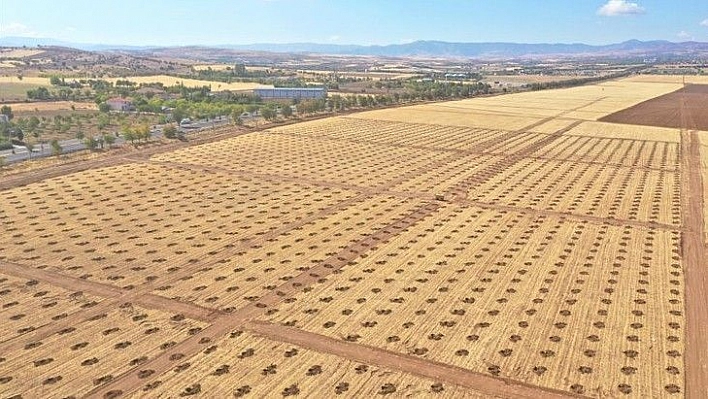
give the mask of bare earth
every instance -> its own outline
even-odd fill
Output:
[[[641,103],[633,107],[609,115],[600,119],[600,121],[617,123],[687,129],[692,130],[708,130],[708,84],[691,84],[679,90]],[[681,104],[681,110],[676,106]]]

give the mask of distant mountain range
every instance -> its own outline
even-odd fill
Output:
[[[484,59],[554,56],[702,56],[708,55],[708,43],[700,42],[682,42],[629,40],[618,44],[602,45],[589,45],[580,43],[566,44],[530,44],[497,42],[481,43],[461,43],[437,41],[417,41],[405,44],[375,45],[370,46],[308,43],[230,45],[198,46],[204,48],[243,51],[256,51],[282,53],[314,53],[318,54],[405,57],[475,58]],[[164,46],[131,46],[76,43],[64,42],[52,39],[17,37],[0,37],[0,46],[10,47],[63,46],[89,51],[108,51],[112,50],[131,51],[142,51],[164,49]]]

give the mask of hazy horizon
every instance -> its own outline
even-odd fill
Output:
[[[494,2],[473,1],[467,2],[417,0],[404,2],[296,0],[251,0],[235,2],[220,0],[197,3],[159,0],[148,2],[126,1],[119,3],[98,3],[86,0],[66,1],[59,7],[51,7],[39,0],[6,0],[0,7],[0,37],[21,37],[50,39],[76,43],[135,46],[231,45],[308,43],[354,45],[381,45],[409,43],[414,41],[546,43],[581,43],[593,45],[614,44],[634,39],[643,41],[664,40],[675,42],[708,41],[708,2],[693,0],[682,2],[681,7],[660,0],[595,0],[579,2],[560,0],[532,1],[499,0]]]

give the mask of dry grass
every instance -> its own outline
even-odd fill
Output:
[[[351,78],[370,79],[375,81],[380,80],[394,80],[409,79],[420,75],[413,73],[385,72],[356,72],[338,71],[337,74],[340,77]],[[329,70],[298,70],[299,73],[311,76],[329,76],[333,74],[333,71]]]
[[[688,75],[684,76],[680,75],[637,75],[626,79],[626,81],[634,82],[649,83],[663,83],[682,84],[683,82],[687,83],[700,84],[708,84],[708,76],[704,76]]]
[[[387,109],[367,112],[357,115],[358,118],[397,122],[406,122],[423,124],[432,122],[439,125],[474,128],[508,130],[517,130],[541,120],[537,117],[522,116],[514,115],[478,112],[455,109],[451,107],[439,107],[422,105],[402,108],[403,109]]]
[[[158,161],[197,165],[227,172],[234,171],[244,171],[250,173],[276,175],[304,181],[312,180],[322,183],[337,182],[365,187],[380,186],[396,179],[409,170],[426,166],[440,158],[443,154],[407,148],[395,148],[383,147],[368,143],[342,142],[288,134],[288,130],[274,130],[279,134],[254,134],[178,151],[152,158]],[[234,153],[240,153],[241,157],[233,158]],[[292,127],[294,131],[300,128]]]
[[[213,91],[223,91],[227,90],[236,91],[241,91],[252,90],[258,87],[271,87],[266,85],[262,85],[257,83],[245,83],[239,82],[229,83],[190,79],[185,79],[177,77],[165,75],[152,75],[150,76],[143,76],[120,78],[112,78],[106,80],[114,82],[118,80],[128,80],[140,84],[157,83],[161,83],[165,86],[173,86],[181,84],[188,87],[195,87],[210,86]]]
[[[483,373],[593,396],[617,396],[626,391],[640,397],[665,397],[669,385],[683,386],[683,377],[673,372],[683,370],[682,303],[679,291],[682,284],[680,262],[674,260],[680,236],[677,231],[646,230],[579,223],[557,218],[463,207],[448,207],[412,230],[382,245],[338,276],[321,284],[306,294],[301,294],[267,319],[331,337],[441,362]],[[641,261],[632,260],[631,253],[645,253]]]
[[[0,378],[3,382],[3,393],[9,397],[19,393],[25,397],[66,397],[71,395],[82,396],[97,386],[109,383],[121,374],[159,355],[174,344],[201,330],[206,324],[157,311],[144,309],[128,304],[100,316],[86,320],[39,342],[11,352],[5,352],[0,363]],[[26,312],[28,320],[21,322],[12,321],[16,325],[23,325],[29,322],[38,325],[47,320],[35,317],[37,309],[29,302],[16,306],[13,312]],[[75,305],[83,302],[90,305],[83,296],[73,294]]]
[[[132,397],[170,398],[184,396],[197,390],[212,397],[273,397],[277,396],[318,397],[375,397],[385,395],[397,397],[476,398],[489,398],[464,389],[404,373],[371,365],[357,363],[337,356],[319,353],[312,350],[267,339],[239,331],[227,338],[215,343],[216,349],[208,355],[200,354],[192,358],[189,375],[172,373],[163,380],[159,387],[153,388],[146,386]]]
[[[445,125],[510,130],[521,129],[548,118],[576,119],[593,121],[614,112],[634,105],[645,100],[679,89],[681,85],[664,83],[640,83],[628,81],[614,81],[601,84],[550,91],[526,92],[508,95],[416,106],[399,109],[379,110],[361,114],[361,118],[416,123],[432,123]]]
[[[158,281],[170,273],[197,262],[217,262],[228,258],[230,241],[248,237],[256,237],[350,197],[354,194],[340,189],[312,188],[296,184],[244,177],[236,178],[223,174],[154,165],[129,164],[122,166],[88,171],[0,193],[0,202],[6,205],[0,214],[4,231],[15,232],[0,237],[0,259],[60,271],[68,275],[123,287]]]
[[[483,82],[493,84],[497,82],[502,85],[510,85],[517,86],[534,83],[543,83],[563,81],[580,78],[578,76],[570,75],[555,75],[551,76],[545,75],[492,75],[484,77]]]
[[[20,79],[16,76],[0,76],[0,83],[11,83],[30,84],[36,86],[47,86],[47,87],[51,86],[49,78],[41,77],[23,77]]]
[[[649,141],[655,142],[680,143],[680,138],[679,131],[675,129],[659,127],[630,125],[589,121],[581,124],[568,131],[565,135],[576,136],[584,136],[609,139],[620,140]]]
[[[572,112],[602,113],[671,89],[675,84],[618,81],[573,89],[377,111],[286,126],[153,156],[149,159],[53,178],[0,192],[0,261],[57,273],[126,292],[165,298],[161,305],[190,306],[195,313],[213,315],[212,328],[185,342],[208,323],[174,319],[161,311],[107,305],[104,318],[76,323],[76,330],[42,339],[42,345],[8,352],[0,362],[0,391],[37,397],[83,395],[96,385],[141,397],[268,395],[369,396],[395,391],[394,395],[477,397],[476,392],[437,382],[408,373],[449,381],[444,373],[428,374],[389,353],[454,366],[475,390],[480,373],[537,390],[527,396],[543,397],[549,388],[592,397],[680,397],[684,392],[685,297],[681,240],[683,217],[679,142],[676,130],[626,126],[572,119]],[[52,323],[56,315],[83,312],[71,292],[10,277],[0,281],[1,332],[16,341],[26,328]],[[292,346],[281,334],[258,336],[245,320],[254,319],[289,326],[311,334],[308,345]],[[323,337],[345,342],[396,370],[353,362],[342,350],[322,349]],[[172,340],[188,355],[179,362],[157,357]],[[143,376],[135,384],[107,382],[127,371]],[[704,166],[708,163],[705,134],[702,150]],[[141,367],[141,355],[157,361]],[[90,302],[112,301],[84,296]],[[80,366],[95,357],[96,365]],[[89,346],[71,350],[80,341]]]
[[[22,101],[27,98],[27,91],[41,87],[50,87],[49,80],[48,78],[33,77],[24,77],[20,79],[16,76],[0,76],[0,101],[5,102]]]
[[[5,104],[12,107],[13,113],[17,116],[29,116],[37,112],[75,111],[98,110],[96,103],[90,102],[57,101],[51,102],[22,103],[11,103]]]
[[[227,64],[203,64],[199,65],[193,65],[192,67],[197,71],[199,71],[211,69],[215,71],[223,71],[228,69],[226,68],[233,68],[234,66],[235,65]]]
[[[374,199],[360,201],[349,206],[344,207],[336,213],[308,223],[289,234],[268,240],[268,245],[258,244],[246,250],[234,251],[218,263],[239,266],[232,268],[217,267],[193,272],[192,277],[166,287],[159,288],[155,293],[172,298],[217,308],[234,310],[259,300],[296,276],[324,263],[329,262],[338,255],[342,247],[353,244],[358,240],[379,230],[396,218],[404,215],[420,203],[415,201],[379,197]]]
[[[22,49],[18,49],[6,48],[4,49],[0,49],[0,59],[11,58],[21,58],[32,57],[36,55],[44,53],[44,50]]]

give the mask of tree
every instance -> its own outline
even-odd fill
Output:
[[[258,111],[259,110],[259,106],[254,104],[249,104],[245,106],[246,111],[250,114],[252,114]]]
[[[177,137],[177,130],[175,126],[171,124],[164,127],[163,130],[164,137],[169,139],[173,139]]]
[[[89,137],[85,139],[84,140],[84,144],[90,151],[94,151],[97,149],[98,143],[94,138],[95,137]]]
[[[107,144],[110,149],[115,142],[116,140],[116,138],[114,135],[110,134],[105,134],[101,137],[103,137],[103,141]]]
[[[62,154],[63,150],[63,149],[58,140],[57,139],[53,139],[50,143],[50,145],[52,149],[52,154],[58,157]]]
[[[105,102],[101,102],[98,106],[99,111],[103,113],[108,113],[110,110],[110,106]]]
[[[27,97],[30,99],[34,99],[45,100],[51,98],[51,94],[47,88],[45,87],[37,87],[39,88],[28,90],[27,93]]]
[[[64,84],[64,79],[59,77],[55,75],[50,77],[50,84],[54,86],[60,86]]]
[[[150,130],[149,125],[145,124],[141,124],[134,128],[134,132],[136,137],[136,139],[140,140],[141,139],[147,142],[149,141],[151,134]]]
[[[277,117],[277,112],[273,109],[269,107],[263,107],[261,111],[261,116],[262,114],[263,118],[269,121],[275,120]]]
[[[281,108],[281,112],[284,118],[290,118],[293,114],[292,108],[288,105],[286,105]]]
[[[3,105],[5,106],[0,107],[0,114],[5,115],[7,116],[8,120],[12,120],[14,116],[13,112],[11,107],[7,105]]]
[[[235,125],[240,118],[244,111],[244,108],[241,106],[236,106],[232,108],[231,113],[231,117],[232,120]]]
[[[81,140],[83,140],[85,138],[85,134],[81,131],[80,131],[76,133],[76,139]]]
[[[31,143],[26,143],[25,146],[28,152],[28,156],[31,161],[32,158],[32,154],[34,147]]]
[[[22,129],[18,127],[14,127],[16,128],[11,129],[11,134],[14,134],[16,138],[20,141],[23,141],[24,137],[24,133]]]
[[[136,136],[132,129],[133,128],[126,128],[122,133],[124,139],[131,142],[131,144],[135,145]]]

